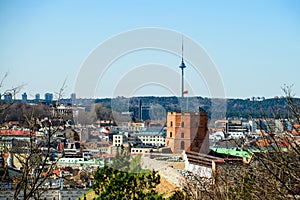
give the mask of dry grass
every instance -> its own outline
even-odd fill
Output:
[[[171,196],[174,191],[178,189],[179,188],[175,185],[171,183],[165,178],[161,176],[161,182],[156,188],[157,192],[160,194],[164,194],[164,197],[167,198]],[[96,197],[96,195],[92,188],[85,193],[86,194],[86,198],[87,200],[91,200]],[[78,198],[81,200],[85,199],[84,198],[84,195],[82,195]]]

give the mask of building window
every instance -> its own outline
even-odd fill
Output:
[[[183,141],[181,141],[181,150],[184,150],[185,148],[185,142]]]
[[[172,132],[170,132],[170,137],[172,137]]]
[[[182,132],[181,134],[181,138],[184,138],[184,133]]]
[[[170,125],[172,128],[173,126],[173,122],[171,120]]]
[[[184,122],[181,122],[181,127],[184,127]]]

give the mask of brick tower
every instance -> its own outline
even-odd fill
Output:
[[[206,139],[207,135],[207,127],[208,117],[207,112],[201,109],[199,112],[168,112],[167,117],[167,127],[166,146],[170,147],[173,153],[182,153],[183,150],[188,151],[201,152],[205,152],[208,147],[208,140]]]

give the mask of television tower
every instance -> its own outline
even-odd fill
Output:
[[[184,93],[184,68],[186,68],[186,66],[184,62],[183,55],[183,49],[184,51],[183,46],[183,36],[182,39],[182,50],[181,48],[182,52],[182,56],[181,65],[178,67],[181,68],[181,73],[182,71],[181,76],[181,80],[182,78],[181,83],[181,98],[182,104],[181,109],[183,109]]]

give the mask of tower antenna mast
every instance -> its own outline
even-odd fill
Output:
[[[184,51],[183,44],[183,35],[182,37],[182,43],[181,47],[182,47],[181,49],[182,53],[181,51],[182,55],[181,64],[179,67],[181,70],[181,98],[182,104],[181,109],[183,109],[184,93],[184,68],[186,68],[186,66],[184,62],[183,55]]]

